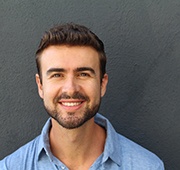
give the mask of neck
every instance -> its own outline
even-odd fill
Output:
[[[56,120],[52,119],[52,127],[50,133],[50,144],[52,153],[67,166],[70,170],[77,169],[89,169],[89,168],[98,157],[100,156],[104,149],[105,138],[106,138],[105,130],[94,122],[94,118],[92,118],[92,119],[85,123],[85,124],[78,128],[69,130],[64,128],[58,124]]]

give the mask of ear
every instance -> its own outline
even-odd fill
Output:
[[[108,82],[108,75],[106,74],[105,73],[102,79],[101,86],[101,97],[103,97],[105,95],[106,89]]]
[[[36,74],[35,78],[36,76],[36,82],[38,89],[39,96],[43,99],[44,95],[43,91],[43,87],[39,74]]]

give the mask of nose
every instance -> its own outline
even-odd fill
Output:
[[[62,92],[65,92],[70,95],[73,95],[73,93],[79,91],[80,87],[80,86],[75,78],[76,77],[70,76],[66,78],[62,86]]]

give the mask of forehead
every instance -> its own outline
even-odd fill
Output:
[[[62,45],[60,46],[50,46],[43,51],[40,57],[40,61],[42,72],[44,69],[44,71],[52,67],[61,67],[69,69],[74,69],[78,67],[84,67],[84,66],[88,67],[99,68],[100,64],[99,55],[97,51],[90,47],[82,46],[70,46]]]

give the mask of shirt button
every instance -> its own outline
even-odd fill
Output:
[[[64,170],[66,168],[63,166],[61,166],[61,169]]]

